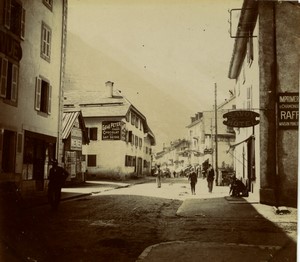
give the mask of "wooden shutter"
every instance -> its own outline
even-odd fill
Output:
[[[12,77],[11,94],[11,100],[15,102],[17,101],[18,84],[18,66],[17,66],[13,64],[12,67]]]
[[[36,79],[36,85],[35,100],[35,109],[39,111],[40,111],[41,101],[41,84],[42,80],[38,77]]]
[[[0,97],[6,97],[7,87],[7,81],[8,65],[8,60],[4,58],[1,59],[1,64],[0,81]]]
[[[51,106],[52,92],[52,86],[50,85],[48,85],[48,106],[47,104],[48,108],[47,107],[48,111],[49,116],[51,113]]]
[[[9,30],[10,29],[11,13],[11,0],[5,0],[5,5],[4,9],[5,7],[4,12],[5,12],[4,17],[4,22],[5,28],[6,26]]]
[[[25,37],[25,18],[26,12],[24,8],[22,8],[21,21],[21,35],[20,35],[23,40]]]

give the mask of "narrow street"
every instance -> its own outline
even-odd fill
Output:
[[[81,188],[77,191],[86,194],[78,198],[62,201],[58,211],[51,211],[49,205],[45,204],[29,208],[18,208],[14,206],[6,206],[3,210],[11,215],[1,216],[1,261],[168,261],[184,261],[188,252],[189,261],[200,261],[205,258],[209,261],[227,261],[228,256],[233,261],[267,261],[296,261],[294,252],[296,235],[296,213],[289,214],[288,223],[284,216],[274,215],[271,211],[271,207],[257,204],[251,204],[242,199],[233,202],[228,196],[228,187],[215,187],[212,194],[207,193],[206,180],[200,180],[196,187],[196,196],[191,195],[187,179],[165,179],[161,188],[157,188],[154,179],[150,180],[146,183],[132,185],[108,183],[91,183],[92,187]],[[77,188],[64,188],[63,192],[75,192]],[[290,248],[286,254],[284,253],[286,245]],[[265,218],[262,214],[270,216],[270,220]],[[167,244],[159,243],[173,243],[169,248]],[[196,257],[189,250],[194,250]]]

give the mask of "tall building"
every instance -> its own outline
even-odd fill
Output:
[[[240,9],[238,26],[234,34],[235,42],[229,72],[229,78],[236,80],[237,105],[244,105],[246,109],[259,113],[260,124],[252,129],[242,131],[245,139],[245,157],[242,150],[239,154],[240,159],[246,158],[248,164],[244,170],[253,187],[259,194],[259,202],[278,206],[280,205],[297,206],[298,178],[298,144],[299,102],[300,50],[300,3],[293,1],[266,1],[244,0],[243,5]]]
[[[0,181],[15,181],[23,192],[34,191],[44,191],[46,187],[49,160],[57,156],[59,142],[61,134],[62,90],[65,55],[67,7],[67,1],[37,0],[32,1],[14,0],[0,0],[0,7],[0,28],[0,151]]]

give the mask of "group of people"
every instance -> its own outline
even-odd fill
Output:
[[[197,180],[198,176],[194,167],[191,167],[190,172],[188,176],[188,181],[189,179],[190,183],[192,195],[196,195],[195,188],[196,188]],[[214,177],[215,175],[214,170],[211,165],[210,163],[207,171],[207,175],[208,191],[212,194]],[[156,177],[156,183],[158,188],[161,188],[162,172],[160,165],[157,165],[154,174]]]
[[[233,176],[231,183],[230,188],[229,194],[234,197],[246,196],[247,198],[248,194],[248,190],[247,188],[242,181]],[[198,176],[196,171],[194,167],[191,167],[188,177],[189,183],[190,181],[191,193],[192,195],[196,195],[196,185],[198,181]],[[213,184],[215,177],[215,172],[211,164],[209,164],[208,167],[206,174],[206,178],[207,182],[208,190],[209,193],[212,193],[213,189]],[[161,188],[161,182],[163,174],[159,164],[157,165],[155,170],[156,182],[158,188]]]
[[[188,177],[189,182],[190,180],[191,191],[192,195],[196,195],[195,190],[195,189],[197,182],[197,174],[194,167],[192,167]],[[207,170],[207,174],[206,179],[207,177],[208,192],[212,193],[213,187],[214,176],[215,176],[214,170],[211,165],[210,163],[209,166]]]

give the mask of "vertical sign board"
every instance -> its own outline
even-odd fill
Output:
[[[279,93],[278,96],[278,128],[285,129],[297,129],[298,127],[299,115],[299,93]]]
[[[74,127],[73,128],[71,131],[71,142],[70,149],[72,150],[76,150],[81,151],[82,149],[82,133],[81,129]]]
[[[102,124],[102,140],[121,140],[121,131],[123,123],[120,121],[103,121]]]

